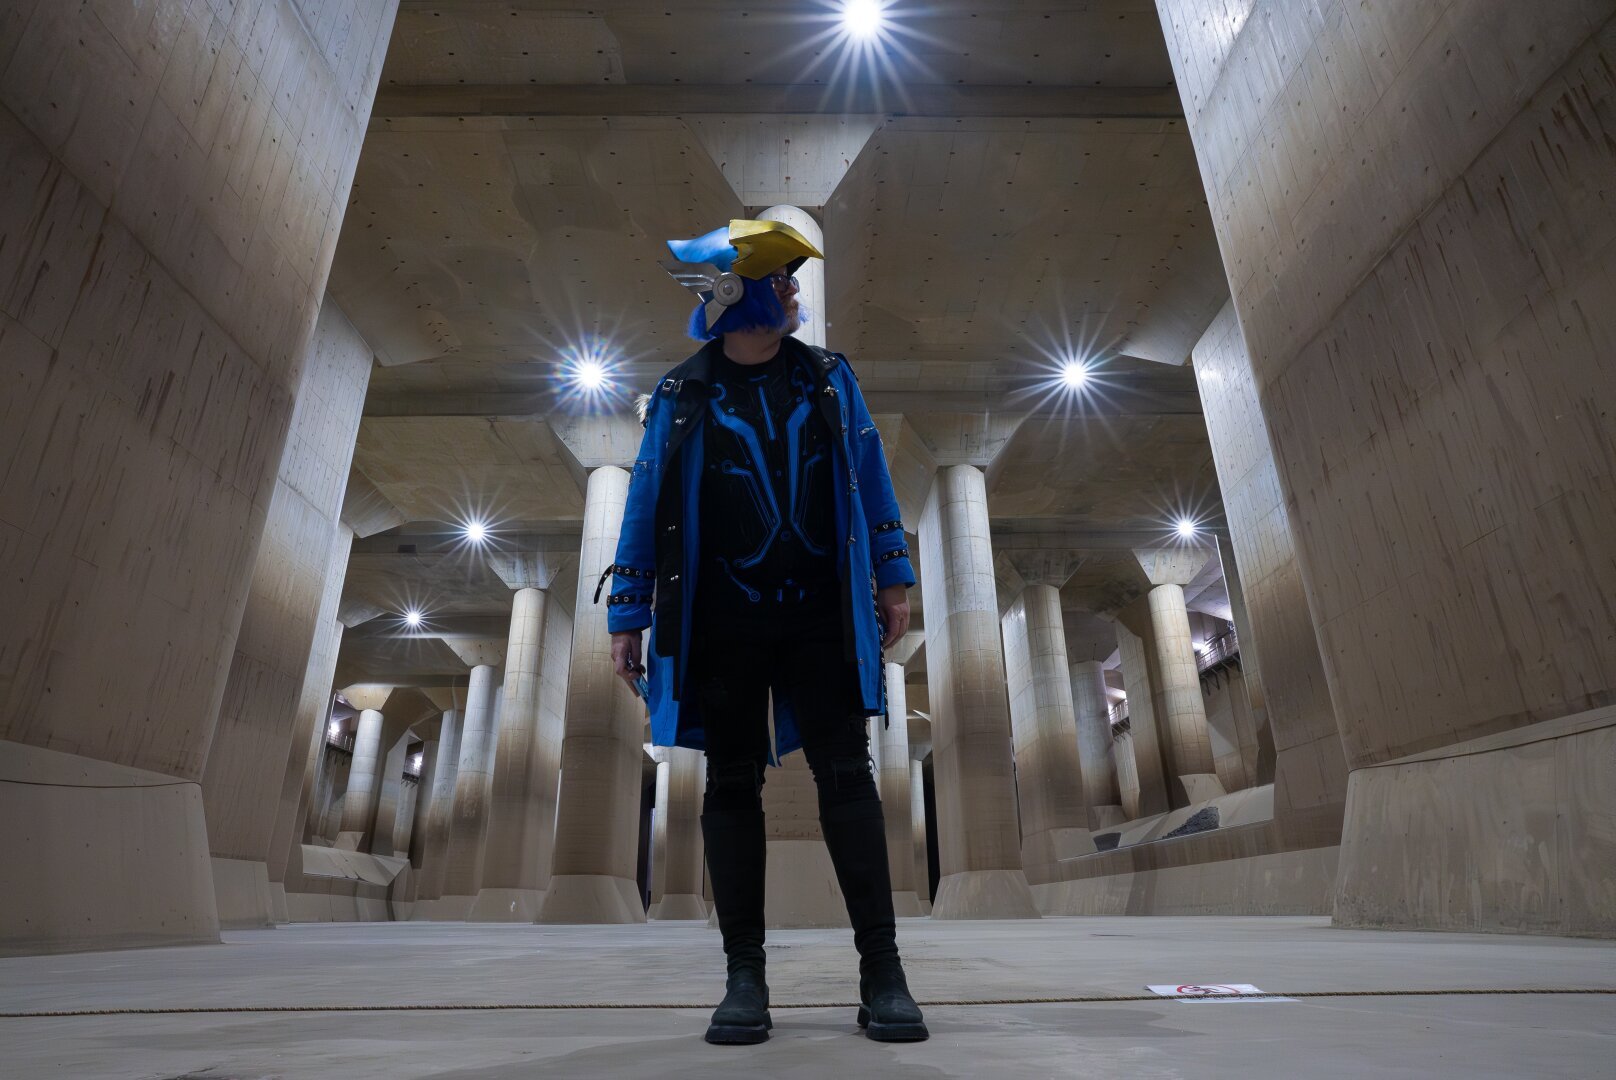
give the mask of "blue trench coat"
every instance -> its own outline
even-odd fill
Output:
[[[642,444],[633,467],[612,575],[607,624],[611,632],[652,628],[645,650],[653,744],[706,749],[699,704],[681,691],[684,686],[699,562],[699,484],[703,471],[702,425],[706,422],[711,357],[722,347],[717,339],[668,373],[651,397]],[[837,546],[848,661],[856,666],[860,701],[866,715],[883,715],[886,709],[884,671],[875,591],[894,584],[914,585],[914,574],[880,438],[846,358],[786,337],[781,344],[790,362],[806,365],[815,377],[815,402],[832,435],[833,471],[836,523],[846,542]],[[784,694],[776,699],[774,761],[801,746],[794,701]]]

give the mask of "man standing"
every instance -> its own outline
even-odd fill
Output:
[[[764,970],[765,832],[761,797],[766,765],[801,747],[816,781],[823,834],[848,909],[860,958],[860,1024],[874,1040],[911,1041],[929,1037],[919,1009],[909,992],[897,949],[882,811],[869,757],[868,718],[886,712],[882,649],[906,632],[913,573],[880,440],[846,359],[792,338],[801,321],[794,271],[818,251],[796,231],[779,222],[739,220],[695,240],[670,242],[670,273],[701,296],[689,329],[705,346],[661,380],[647,407],[645,439],[634,465],[608,604],[616,672],[647,694],[654,743],[703,749],[709,759],[701,825],[727,964],[727,992],[705,1036],[712,1043],[761,1043],[771,1027]],[[776,737],[769,738],[768,711],[772,694]],[[653,631],[642,668],[642,630]]]

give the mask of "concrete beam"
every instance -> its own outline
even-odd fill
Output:
[[[1019,422],[1030,417],[1097,417],[1198,415],[1203,410],[1193,380],[1165,378],[1152,371],[1114,377],[1103,398],[1096,398],[1087,408],[1076,408],[1053,395],[1016,402],[1014,412],[999,409]],[[375,417],[432,416],[470,416],[495,420],[531,420],[544,417],[555,402],[553,393],[509,392],[372,393],[366,400],[365,415]],[[995,389],[977,390],[922,389],[884,390],[871,387],[863,392],[872,415],[948,413],[991,414],[1010,392]],[[648,367],[643,371],[625,371],[624,379],[633,386],[647,385],[662,372]],[[880,363],[863,362],[859,368],[875,383]],[[566,420],[552,415],[548,421],[559,428]],[[1163,373],[1175,373],[1183,369],[1161,367]],[[574,428],[580,421],[568,417]]]
[[[1179,94],[1173,87],[1129,87],[906,85],[902,109],[896,109],[890,94],[878,99],[876,86],[850,86],[833,93],[812,85],[708,85],[624,84],[534,85],[406,85],[379,88],[369,130],[387,130],[394,120],[431,117],[684,116],[694,114],[779,115],[881,115],[956,118],[1129,119],[1177,119],[1184,116]]]

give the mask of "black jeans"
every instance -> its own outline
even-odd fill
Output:
[[[855,675],[844,655],[840,604],[833,588],[795,604],[769,604],[756,613],[697,604],[686,684],[701,710],[705,730],[708,773],[703,809],[758,810],[770,749],[768,714],[770,690],[793,699],[803,750],[820,792],[821,805],[879,798],[870,766],[868,717],[855,714]]]

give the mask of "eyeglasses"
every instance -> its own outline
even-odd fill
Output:
[[[795,290],[799,288],[798,279],[792,274],[769,274],[769,281],[777,291]]]

